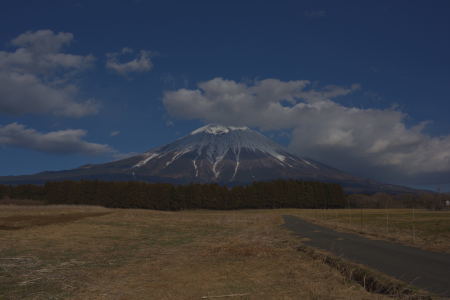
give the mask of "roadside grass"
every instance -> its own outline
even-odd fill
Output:
[[[285,213],[299,216],[310,221],[339,230],[347,231],[364,235],[369,237],[394,241],[432,251],[443,252],[450,253],[450,211],[435,211],[420,209],[335,209],[302,210],[295,209],[291,210],[284,210]]]
[[[7,221],[20,219],[20,229],[10,230],[0,230],[0,299],[199,299],[212,296],[235,295],[234,299],[382,299],[387,297],[368,293],[359,285],[346,279],[340,272],[297,251],[299,241],[297,237],[281,227],[283,210],[201,211],[168,212],[126,209],[109,209],[98,207],[76,206],[0,206],[0,220],[4,226],[14,226]],[[43,219],[47,222],[44,226],[37,219]],[[20,216],[28,216],[29,222]],[[72,219],[60,222],[65,217]],[[73,216],[84,216],[74,220]]]

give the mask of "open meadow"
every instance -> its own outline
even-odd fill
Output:
[[[345,278],[339,271],[296,250],[300,240],[281,226],[283,214],[300,215],[311,218],[317,213],[330,214],[326,222],[333,222],[331,216],[334,211],[323,212],[293,209],[265,210],[213,211],[206,210],[170,212],[130,209],[110,209],[92,206],[26,206],[4,205],[0,207],[0,299],[216,299],[215,296],[234,295],[233,299],[384,299],[382,295],[369,293],[363,287]],[[448,237],[448,214],[438,219],[443,229],[441,233],[433,229],[440,238]],[[423,216],[418,212],[417,219]],[[423,234],[418,232],[418,239]],[[338,210],[338,214],[346,211]]]

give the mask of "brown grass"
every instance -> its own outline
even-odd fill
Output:
[[[57,298],[80,299],[200,299],[205,296],[237,295],[231,299],[379,299],[384,297],[366,292],[362,287],[346,279],[336,270],[297,251],[298,239],[281,227],[280,211],[217,211],[160,212],[145,210],[128,210],[70,206],[22,207],[2,206],[0,210],[0,219],[5,220],[29,216],[60,219],[64,216],[84,216],[65,222],[50,222],[44,225],[30,225],[18,230],[0,230],[0,299],[42,299]]]
[[[0,205],[17,205],[32,206],[41,205],[45,205],[47,204],[43,201],[27,199],[17,199],[3,198],[1,199],[0,200]]]
[[[60,224],[73,222],[83,218],[101,216],[107,214],[107,212],[88,212],[84,213],[64,213],[53,215],[16,215],[5,217],[0,217],[0,230],[17,230],[26,228],[31,227],[42,226],[54,224]]]

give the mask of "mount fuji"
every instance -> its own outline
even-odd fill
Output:
[[[227,185],[236,185],[250,183],[254,181],[264,181],[278,179],[297,179],[301,180],[333,182],[341,184],[348,192],[407,192],[411,190],[404,187],[380,183],[356,177],[313,160],[297,156],[278,144],[259,133],[246,127],[225,126],[210,124],[193,131],[188,135],[168,144],[128,158],[103,164],[85,165],[76,169],[61,171],[49,171],[31,175],[0,177],[0,183],[7,184],[17,184],[28,183],[41,184],[47,181],[76,180],[87,179],[131,181],[136,180],[151,182],[186,183],[194,182],[203,183],[214,182]]]

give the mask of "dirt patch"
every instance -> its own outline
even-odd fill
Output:
[[[72,213],[53,215],[24,215],[12,216],[0,218],[0,230],[19,230],[21,229],[39,226],[44,226],[54,224],[60,224],[72,222],[85,218],[89,217],[93,217],[102,216],[108,214],[104,212],[99,213]]]

